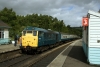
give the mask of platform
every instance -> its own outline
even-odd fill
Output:
[[[3,53],[15,50],[19,49],[19,45],[15,46],[13,45],[15,44],[10,44],[6,45],[0,45],[0,53]]]
[[[82,39],[78,40],[73,43],[67,47],[66,46],[66,50],[65,48],[53,61],[46,67],[94,67],[96,66],[92,66],[87,63],[86,57],[83,50],[82,45],[82,40],[80,40]]]

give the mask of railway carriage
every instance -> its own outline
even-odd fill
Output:
[[[79,38],[81,38],[76,35],[71,35],[73,34],[69,35],[69,40],[74,40]]]
[[[82,41],[83,49],[87,58],[87,61],[91,64],[93,64],[100,65],[100,13],[89,10],[88,15],[87,17],[83,18],[83,37]]]
[[[66,33],[61,33],[61,41],[64,42],[71,40],[70,39],[70,34]]]

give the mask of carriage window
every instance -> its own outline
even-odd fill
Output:
[[[33,31],[33,36],[36,36],[37,35],[37,31]]]

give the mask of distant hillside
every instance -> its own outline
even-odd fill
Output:
[[[73,27],[71,28],[78,29],[82,29],[82,27]]]

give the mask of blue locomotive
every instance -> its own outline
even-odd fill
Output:
[[[75,37],[76,35],[62,34],[62,33],[50,30],[43,29],[43,28],[34,27],[28,26],[30,27],[26,27],[22,32],[22,44],[20,48],[21,48],[22,52],[27,52],[36,51],[34,50],[39,51],[40,51],[44,49],[44,50],[48,48],[52,47],[62,42],[65,42],[67,40],[71,40],[77,38]]]

